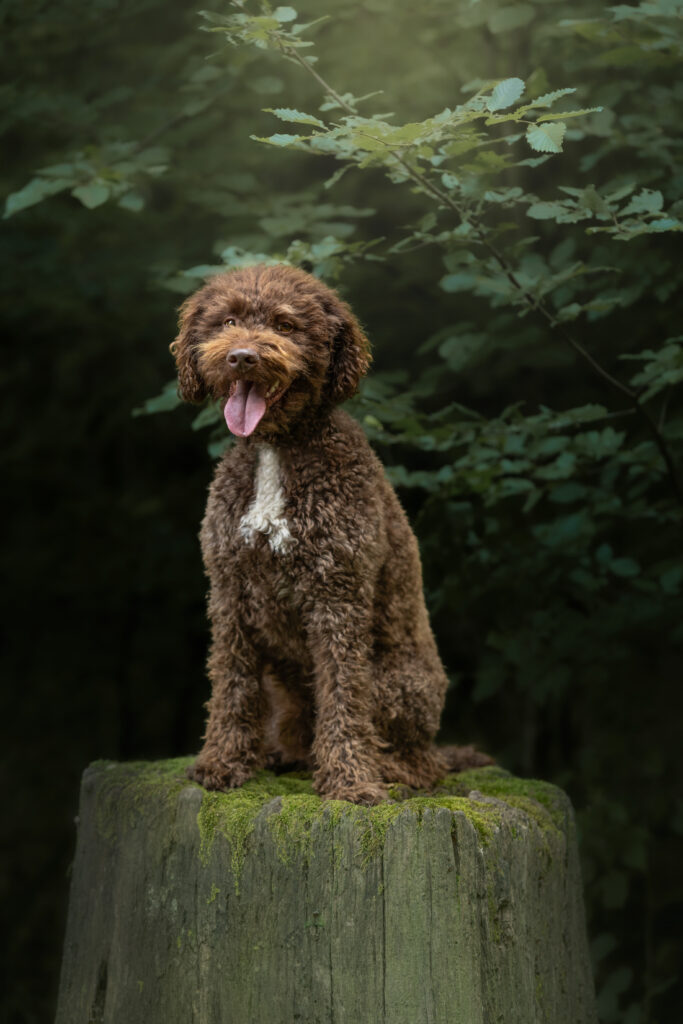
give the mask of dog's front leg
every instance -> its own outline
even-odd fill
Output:
[[[373,724],[372,689],[369,628],[370,610],[359,601],[346,596],[336,598],[328,593],[316,600],[309,617],[307,632],[314,665],[316,716],[313,750],[315,760],[314,787],[321,796],[364,804],[375,804],[386,798],[380,765],[381,744]]]
[[[239,622],[236,604],[231,604],[231,611],[227,612],[219,598],[213,595],[209,607],[212,624],[212,646],[208,661],[208,672],[212,685],[211,697],[207,705],[209,713],[203,747],[195,763],[188,771],[188,776],[210,790],[225,790],[240,786],[264,766],[263,733],[264,702],[261,685],[262,662],[259,654]]]

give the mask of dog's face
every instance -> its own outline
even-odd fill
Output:
[[[288,265],[260,266],[219,274],[184,302],[180,310],[179,334],[171,346],[178,368],[180,396],[186,401],[199,402],[209,395],[224,402],[224,412],[228,428],[239,437],[284,433],[315,410],[344,401],[354,393],[370,362],[369,344],[350,308],[332,291],[311,275]]]

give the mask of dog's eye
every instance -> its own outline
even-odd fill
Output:
[[[287,334],[291,333],[294,329],[294,325],[290,322],[286,321],[282,321],[277,324],[277,329],[280,333]]]
[[[235,318],[231,317],[227,317],[223,322],[224,327],[234,327],[236,326],[236,322]]]

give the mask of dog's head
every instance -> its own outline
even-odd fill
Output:
[[[255,433],[270,435],[288,431],[296,423],[323,408],[339,403],[353,395],[370,362],[369,344],[350,308],[337,294],[308,273],[287,265],[261,265],[219,274],[184,302],[180,310],[179,333],[170,348],[177,362],[180,395],[185,401],[198,402],[209,396],[225,400],[225,418],[231,432],[242,437]]]

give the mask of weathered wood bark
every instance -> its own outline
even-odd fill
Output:
[[[596,1020],[587,954],[580,879],[570,804],[562,792],[546,784],[520,781],[493,767],[450,777],[437,795],[402,800],[370,809],[317,799],[306,776],[262,776],[230,794],[210,794],[184,779],[185,760],[152,764],[96,763],[85,772],[56,1024],[424,1024],[587,1024]]]

